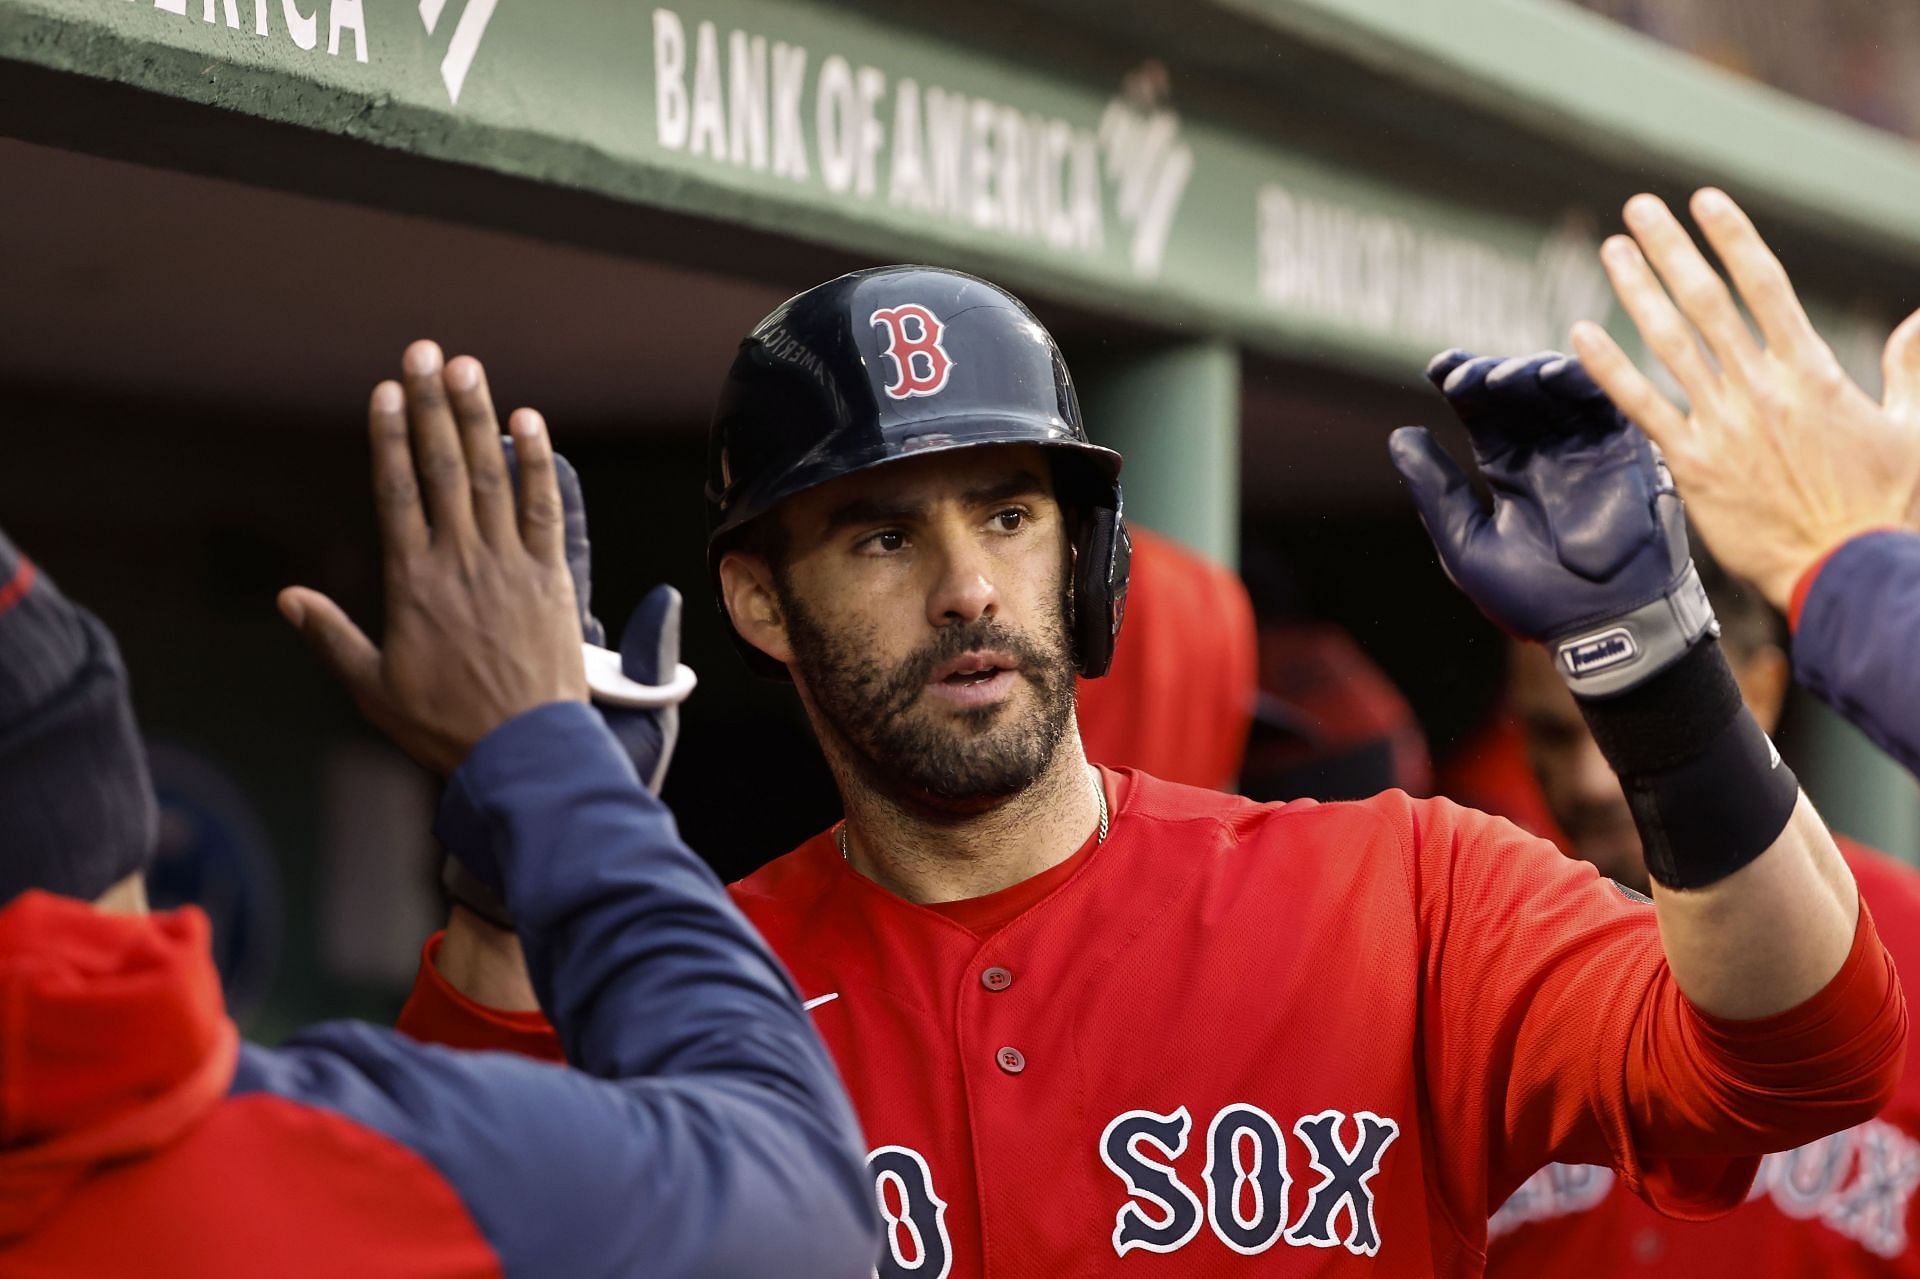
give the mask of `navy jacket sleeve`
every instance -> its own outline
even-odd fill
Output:
[[[1920,558],[1920,535],[1901,531],[1881,531],[1857,537],[1835,550],[1818,572],[1803,602],[1792,648],[1797,679],[1911,771],[1920,774]]]
[[[502,884],[520,926],[535,987],[577,1070],[503,1054],[454,1052],[357,1023],[317,1027],[277,1050],[246,1050],[235,1091],[266,1091],[336,1110],[417,1150],[458,1192],[510,1275],[867,1277],[880,1243],[857,1127],[833,1068],[784,972],[703,863],[680,842],[670,814],[640,783],[602,721],[585,705],[542,706],[485,738],[452,781],[441,825]]]

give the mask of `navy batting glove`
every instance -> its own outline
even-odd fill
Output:
[[[678,706],[695,686],[693,672],[679,663],[682,598],[675,588],[662,584],[648,594],[630,616],[617,655],[605,649],[606,631],[591,609],[591,549],[583,494],[577,471],[563,456],[555,453],[556,481],[562,502],[565,555],[573,582],[584,642],[587,676],[593,703],[626,750],[641,780],[657,795],[677,741]],[[518,492],[517,465],[510,438],[502,440],[512,481]]]
[[[682,597],[673,586],[662,584],[655,587],[632,613],[622,635],[619,653],[621,674],[636,687],[670,689],[683,668],[679,662]],[[627,752],[644,784],[658,795],[677,739],[679,714],[678,700],[655,707],[619,705],[607,700],[603,688],[595,695],[595,705]]]
[[[680,706],[696,684],[694,673],[679,662],[682,597],[671,585],[657,585],[631,614],[617,654],[604,648],[606,631],[591,609],[591,552],[583,495],[577,472],[563,456],[555,454],[556,482],[562,500],[565,555],[573,582],[583,638],[583,656],[593,705],[625,750],[643,784],[658,795],[677,741]],[[442,882],[454,899],[497,926],[512,929],[513,920],[495,887],[458,858],[480,859],[479,822],[455,787],[445,790],[435,829],[454,856],[445,863]],[[518,469],[511,439],[502,439],[512,485],[518,494]]]
[[[1404,427],[1393,433],[1388,446],[1449,576],[1490,619],[1512,634],[1548,645],[1569,685],[1582,697],[1611,696],[1637,686],[1679,660],[1701,638],[1719,633],[1688,549],[1682,504],[1652,442],[1622,417],[1576,359],[1554,352],[1502,361],[1455,350],[1436,356],[1426,371],[1469,432],[1476,462],[1492,496],[1491,510],[1482,504],[1465,475],[1424,427]]]

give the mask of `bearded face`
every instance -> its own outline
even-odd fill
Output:
[[[1047,456],[1034,446],[991,446],[911,459],[856,473],[790,498],[778,511],[778,546],[757,552],[757,564],[731,555],[720,565],[729,611],[742,635],[788,668],[803,693],[824,746],[871,785],[902,802],[954,812],[978,811],[1019,793],[1044,775],[1073,724],[1075,672],[1066,601],[1070,562],[1066,514],[1056,500]]]
[[[985,617],[943,628],[914,650],[891,662],[882,659],[873,628],[856,624],[835,629],[794,595],[783,593],[796,669],[826,725],[858,760],[861,771],[886,791],[960,809],[978,808],[1021,792],[1043,774],[1072,723],[1075,685],[1071,643],[1060,601],[1027,632]],[[1005,696],[975,697],[971,690],[993,691],[998,680],[1019,685]]]

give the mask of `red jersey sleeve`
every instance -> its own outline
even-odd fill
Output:
[[[490,1007],[466,997],[438,970],[436,959],[445,932],[437,932],[425,943],[414,986],[396,1022],[396,1029],[418,1041],[466,1050],[502,1050],[541,1060],[563,1062],[565,1058],[557,1034],[541,1011],[509,1011]]]
[[[1798,1007],[1766,1019],[1736,1022],[1702,1015],[1681,994],[1664,959],[1652,905],[1502,820],[1437,800],[1408,802],[1413,829],[1411,872],[1426,954],[1425,1062],[1439,1115],[1473,1116],[1485,1126],[1485,1165],[1491,1205],[1496,1205],[1545,1162],[1610,1164],[1633,1190],[1668,1215],[1699,1218],[1731,1210],[1745,1195],[1762,1153],[1790,1148],[1871,1118],[1892,1092],[1905,1057],[1906,1010],[1893,969],[1864,906],[1850,955],[1829,986]]]

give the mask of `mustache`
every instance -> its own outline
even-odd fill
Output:
[[[1017,674],[1044,685],[1053,655],[1023,634],[985,618],[944,628],[931,641],[908,657],[882,685],[879,700],[884,719],[901,715],[914,704],[936,667],[974,650],[987,649],[1008,653],[1020,663]]]

